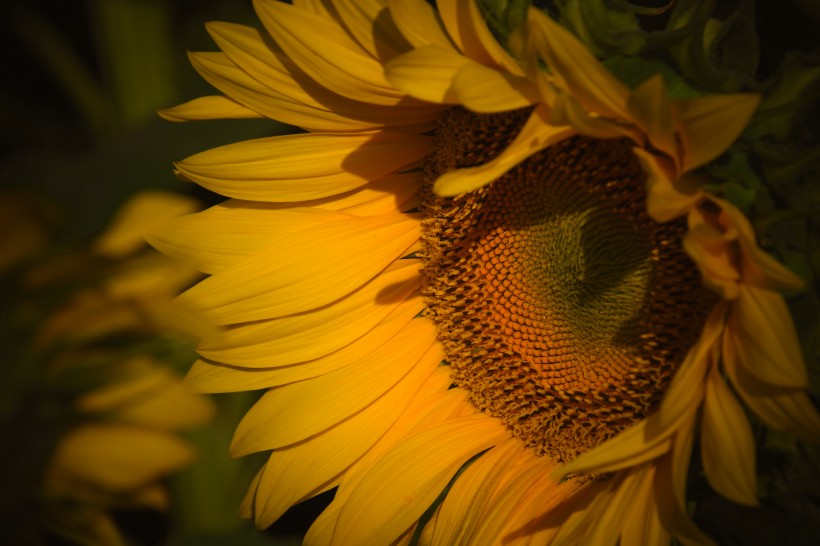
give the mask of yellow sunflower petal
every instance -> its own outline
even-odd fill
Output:
[[[801,389],[808,387],[809,379],[791,315],[781,294],[751,286],[740,285],[738,298],[733,302],[726,334],[727,343],[732,345],[739,364],[760,381],[775,386]]]
[[[708,377],[701,424],[701,456],[707,479],[715,491],[734,502],[754,506],[758,505],[756,492],[755,457],[755,444],[750,424],[744,411],[714,367]]]
[[[510,463],[521,450],[521,444],[516,440],[510,439],[492,448],[469,466],[458,478],[448,492],[441,506],[437,524],[433,532],[432,546],[448,546],[466,543],[472,530],[485,518],[485,511],[489,509],[493,491],[502,483],[510,469]]]
[[[429,4],[423,0],[388,0],[388,6],[395,23],[407,41],[417,48],[426,45],[436,45],[448,49],[452,49],[453,45],[446,33],[438,12]]]
[[[641,148],[635,147],[633,151],[640,162],[646,175],[647,196],[646,200],[647,212],[651,218],[661,223],[669,221],[685,214],[694,208],[703,198],[703,191],[699,189],[695,178],[684,176],[677,180],[672,179],[673,168],[667,161]]]
[[[618,119],[630,119],[627,108],[629,89],[614,77],[589,51],[577,38],[542,11],[531,6],[529,13],[530,27],[530,37],[534,42],[535,48],[549,67],[554,78],[560,82],[562,87],[586,107],[591,110],[607,117]]]
[[[627,516],[633,504],[647,500],[638,496],[643,482],[652,480],[652,474],[646,471],[650,465],[646,464],[640,467],[631,469],[625,472],[621,480],[613,478],[613,494],[611,498],[599,497],[589,509],[590,515],[594,515],[594,519],[589,526],[582,543],[592,546],[607,546],[611,545],[615,536],[619,536]]]
[[[268,392],[248,411],[236,430],[231,450],[234,457],[257,451],[277,448],[293,444],[334,425],[370,404],[400,381],[413,367],[420,366],[438,365],[443,357],[439,350],[428,350],[435,340],[434,326],[427,320],[415,320],[393,338],[364,358],[348,366],[313,379],[279,387]],[[278,423],[277,427],[270,427],[269,423]]]
[[[451,87],[456,74],[463,66],[472,62],[467,58],[462,56],[453,50],[436,45],[425,45],[392,59],[385,67],[385,77],[396,87],[401,89],[409,95],[422,100],[440,104],[454,104],[456,99],[451,92]]]
[[[394,21],[394,14],[386,8],[386,0],[336,0],[333,5],[347,29],[357,42],[373,57],[383,62],[388,60],[397,54],[409,50],[412,46],[407,42]]]
[[[441,366],[436,368],[399,418],[371,449],[347,470],[341,480],[333,501],[319,516],[311,526],[303,541],[307,544],[330,544],[341,510],[353,491],[370,469],[381,457],[415,430],[422,429],[447,420],[459,414],[461,410],[469,407],[462,395],[447,388],[451,381],[448,370]]]
[[[679,157],[680,155],[676,138],[676,129],[674,123],[672,103],[668,96],[663,78],[659,73],[648,79],[636,88],[629,96],[627,106],[632,118],[642,126],[650,142],[654,147],[663,152],[675,163],[675,171],[680,172]]]
[[[483,165],[477,167],[455,170],[441,176],[434,184],[434,191],[441,196],[453,196],[477,189],[499,178],[508,171],[532,155],[552,144],[573,136],[576,132],[572,127],[555,127],[548,123],[549,110],[540,105],[530,116],[524,127],[514,140],[499,156]]]
[[[256,505],[256,521],[258,526],[267,527],[280,516],[293,504],[302,500],[316,489],[323,487],[370,448],[400,416],[422,384],[439,363],[429,358],[424,364],[417,366],[396,385],[365,409],[325,431],[289,448],[272,453],[260,481]]]
[[[705,164],[721,155],[736,140],[748,123],[760,100],[759,95],[743,94],[712,96],[689,100],[683,100],[676,103],[678,111],[677,119],[679,132],[681,136],[684,150],[683,171],[689,171]]]
[[[724,339],[723,354],[726,372],[734,388],[745,404],[768,426],[794,434],[801,441],[813,444],[820,444],[820,415],[808,395],[800,390],[776,388],[760,382],[743,367],[736,352],[735,344],[730,342],[728,335]]]
[[[661,545],[669,544],[670,537],[668,532],[661,521],[656,498],[655,483],[656,465],[649,465],[630,505],[629,513],[625,515],[620,539],[622,544]]]
[[[735,236],[731,231],[727,232],[713,222],[710,214],[698,208],[692,208],[688,215],[688,231],[683,240],[683,247],[696,264],[701,273],[705,285],[726,300],[733,300],[738,297],[741,278],[740,272],[738,271],[734,245],[731,244]]]
[[[750,222],[739,209],[727,201],[713,197],[710,200],[719,205],[721,209],[721,220],[728,230],[735,232],[741,247],[741,272],[744,282],[758,287],[772,290],[787,289],[798,289],[803,287],[804,283],[802,279],[792,272],[757,245],[755,234]]]
[[[263,115],[227,97],[218,95],[200,97],[176,106],[159,110],[158,114],[164,119],[170,121],[184,121],[218,119],[244,119],[263,118]]]
[[[458,70],[452,82],[452,87],[447,96],[453,98],[456,102],[473,111],[481,113],[491,113],[508,111],[526,107],[538,102],[540,96],[537,88],[527,78],[490,68],[475,62],[468,62]]]
[[[418,161],[429,153],[431,145],[429,138],[419,135],[382,132],[362,135],[336,135],[302,134],[262,138],[219,147],[190,157],[178,163],[177,168],[181,174],[214,191],[233,198],[263,201],[301,201],[336,195],[366,184]]]
[[[489,67],[498,68],[513,74],[523,75],[523,69],[506,51],[503,46],[499,44],[488,28],[482,15],[477,2],[470,0],[441,0],[437,2],[438,11],[447,30],[449,35],[467,57]]]
[[[248,489],[240,504],[239,513],[240,517],[247,519],[251,519],[253,516],[253,511],[256,500],[256,495],[261,477],[265,467],[263,466],[256,474],[252,480]]]
[[[401,260],[362,288],[334,303],[316,311],[255,323],[245,324],[226,331],[222,336],[203,342],[198,350],[206,358],[233,365],[266,368],[289,365],[322,357],[345,346],[362,336],[397,308],[420,284],[418,276],[418,264],[410,260]],[[414,307],[418,304],[414,298],[407,306]],[[384,298],[384,302],[374,301],[374,298]]]
[[[603,139],[625,137],[630,138],[637,143],[642,143],[644,135],[633,126],[601,116],[589,111],[573,97],[560,89],[557,90],[551,103],[550,123],[557,126],[571,126],[579,133],[599,139]]]
[[[273,248],[269,247],[204,280],[181,295],[179,300],[204,311],[213,322],[220,325],[273,318],[318,308],[354,292],[403,254],[418,237],[418,221],[397,215],[376,216],[321,224],[296,233],[280,246]],[[362,252],[368,252],[368,260],[358,259]]]
[[[254,6],[262,22],[283,51],[302,69],[319,83],[341,95],[370,103],[395,106],[404,98],[403,94],[390,85],[384,78],[382,64],[366,53],[337,23],[287,4],[273,0],[254,0]]]
[[[267,388],[312,378],[345,367],[367,356],[372,350],[386,342],[414,317],[423,310],[424,305],[419,295],[408,299],[398,305],[380,322],[366,331],[363,336],[342,348],[323,357],[296,365],[257,369],[231,366],[202,360],[195,361],[186,378],[186,382],[201,392],[231,392]]]
[[[484,510],[468,529],[470,532],[468,540],[462,543],[469,544],[503,544],[514,543],[514,538],[502,535],[505,525],[513,516],[517,512],[523,509],[524,500],[528,493],[534,488],[534,484],[539,478],[543,477],[544,467],[534,456],[516,467],[507,469],[505,481],[500,486],[488,505],[482,506]],[[542,505],[549,503],[549,498],[542,498]],[[458,544],[457,541],[449,544]]]
[[[333,538],[333,544],[342,544],[347,546],[381,544],[387,544],[402,534],[431,504],[462,465],[471,457],[505,439],[508,435],[500,423],[481,414],[458,419],[453,419],[412,436],[396,446],[377,462],[358,485],[342,508]],[[399,498],[403,502],[384,505],[371,502],[372,498]]]
[[[165,223],[160,229],[146,235],[147,240],[156,248],[165,254],[190,265],[200,271],[211,274],[217,273],[237,263],[248,256],[284,240],[292,234],[323,223],[344,220],[347,215],[330,210],[318,208],[285,208],[276,206],[266,207],[258,203],[230,200],[197,214],[180,217]]]
[[[208,23],[208,30],[216,42],[227,53],[192,53],[190,57],[193,65],[206,80],[231,98],[268,117],[312,131],[340,132],[348,133],[388,126],[424,127],[436,118],[436,110],[429,107],[398,108],[371,104],[339,95],[319,84],[302,71],[254,28],[222,22]]]

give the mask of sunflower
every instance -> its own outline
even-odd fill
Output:
[[[436,9],[421,0],[257,1],[253,3],[266,32],[235,24],[211,23],[207,28],[222,52],[190,54],[197,71],[224,95],[203,97],[162,112],[168,120],[270,117],[305,131],[228,145],[189,157],[175,166],[182,176],[231,199],[208,210],[173,221],[150,239],[155,246],[211,275],[179,297],[227,330],[202,344],[188,379],[203,391],[268,390],[237,427],[232,454],[271,451],[241,509],[266,528],[294,504],[335,488],[335,496],[304,537],[307,544],[664,544],[674,536],[685,542],[710,542],[686,515],[685,483],[696,435],[707,480],[716,491],[735,502],[756,505],[754,439],[744,406],[764,423],[812,442],[820,436],[820,418],[806,393],[808,378],[793,324],[780,290],[800,288],[801,280],[758,246],[750,221],[733,204],[710,190],[700,168],[721,155],[745,128],[759,100],[745,93],[673,101],[657,75],[631,90],[614,77],[574,36],[534,7],[504,45],[495,38],[475,1],[440,0]]]

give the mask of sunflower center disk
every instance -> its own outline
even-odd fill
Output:
[[[645,212],[644,175],[627,141],[574,137],[537,154],[485,188],[454,198],[439,198],[431,191],[432,181],[449,170],[483,164],[501,152],[521,128],[528,111],[483,116],[455,108],[436,129],[436,147],[426,166],[428,183],[423,195],[423,258],[428,315],[435,321],[455,383],[469,391],[474,406],[503,420],[514,434],[539,453],[566,462],[648,415],[658,403],[672,375],[695,340],[715,299],[701,284],[699,273],[680,245],[687,228],[684,222],[655,223]]]

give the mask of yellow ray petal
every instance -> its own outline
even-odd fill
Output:
[[[339,194],[366,184],[418,161],[429,153],[431,146],[430,138],[420,135],[382,132],[362,135],[336,135],[302,134],[261,138],[215,148],[192,156],[177,164],[180,173],[209,189],[230,197],[249,200],[290,202],[315,199]]]
[[[287,208],[277,205],[266,206],[257,202],[230,200],[200,213],[181,217],[165,223],[160,229],[146,235],[147,240],[162,253],[188,264],[200,271],[211,274],[217,273],[237,263],[248,256],[285,240],[296,232],[327,222],[339,221],[349,217],[345,214],[319,208]]]
[[[461,474],[448,492],[441,506],[437,523],[433,533],[432,546],[451,546],[467,543],[471,533],[485,517],[485,511],[489,509],[493,491],[499,486],[510,470],[517,453],[522,450],[520,443],[512,439],[501,443],[491,449],[474,462]]]
[[[159,110],[158,114],[164,119],[170,121],[181,121],[223,119],[244,119],[263,118],[263,115],[227,97],[218,95],[200,97],[176,106]]]
[[[341,480],[333,501],[319,516],[309,530],[305,538],[305,544],[330,544],[341,510],[346,504],[352,493],[373,466],[392,448],[413,433],[457,417],[463,413],[474,414],[474,410],[465,399],[463,392],[457,389],[447,389],[451,381],[449,371],[441,365],[433,373],[420,390],[409,406],[395,423],[366,454],[347,470]]]
[[[418,99],[440,104],[456,104],[456,99],[451,93],[451,87],[455,76],[461,67],[471,62],[468,58],[464,57],[453,50],[436,45],[425,45],[392,59],[385,67],[385,77],[397,88]]]
[[[740,285],[738,298],[733,302],[729,318],[725,342],[732,345],[739,365],[761,381],[774,386],[802,389],[808,387],[808,376],[791,315],[782,296],[778,293],[750,286]]]
[[[519,134],[509,146],[496,158],[481,166],[451,171],[438,178],[434,185],[434,191],[440,196],[453,196],[473,190],[488,184],[502,176],[508,171],[532,155],[555,143],[559,142],[576,134],[575,130],[570,127],[555,127],[547,123],[549,112],[544,106],[539,106],[531,115]]]
[[[323,0],[293,0],[293,5],[299,8],[322,16],[327,19],[334,19],[334,16],[331,14]]]
[[[222,337],[208,340],[200,346],[199,351],[204,357],[231,365],[268,368],[289,365],[322,357],[343,347],[362,336],[389,314],[421,284],[418,275],[418,264],[407,260],[402,260],[359,290],[341,300],[315,311],[258,323],[247,324],[227,331]],[[384,302],[379,303],[379,298],[385,298]],[[409,306],[417,305],[414,300]]]
[[[740,270],[744,282],[762,288],[771,290],[790,289],[794,290],[802,288],[804,284],[803,280],[758,246],[754,231],[749,221],[739,209],[727,201],[710,196],[710,200],[717,204],[721,209],[720,221],[730,232],[735,233],[742,250],[740,258],[741,264]]]
[[[270,390],[249,410],[237,427],[231,449],[233,456],[241,456],[252,452],[283,447],[297,442],[331,427],[370,404],[397,383],[416,366],[436,367],[444,357],[439,350],[429,350],[435,340],[435,328],[428,320],[414,320],[393,338],[362,359],[350,365],[309,380],[287,385]],[[279,423],[272,428],[269,423]]]
[[[308,379],[345,367],[368,355],[373,347],[377,347],[389,340],[406,324],[423,309],[424,304],[419,295],[408,299],[400,304],[382,321],[369,329],[363,336],[342,348],[323,357],[296,365],[257,369],[236,367],[199,360],[194,363],[185,381],[201,392],[231,392],[261,389]]]
[[[438,362],[429,362],[424,366],[418,366],[398,384],[366,408],[330,429],[287,449],[273,452],[266,466],[259,485],[256,507],[256,522],[259,527],[267,527],[280,516],[293,504],[302,500],[308,493],[335,478],[372,446],[401,415],[425,380],[437,366]]]
[[[529,106],[539,101],[540,95],[537,88],[532,84],[528,78],[493,69],[474,62],[468,62],[458,70],[452,83],[452,87],[448,95],[458,103],[473,111],[481,113],[491,113],[508,111]]]
[[[54,471],[114,492],[124,492],[143,486],[165,474],[183,467],[193,460],[194,454],[190,447],[171,434],[128,425],[114,424],[91,424],[78,427],[64,435],[54,455],[52,464]]]
[[[208,24],[208,29],[214,39],[226,53],[190,53],[192,64],[206,80],[231,98],[268,117],[312,131],[339,132],[355,132],[387,126],[406,126],[411,129],[417,126],[422,130],[436,118],[436,110],[428,106],[400,108],[393,106],[380,106],[341,96],[317,83],[300,69],[255,29],[240,25],[221,22]]]
[[[589,109],[602,115],[616,119],[630,119],[626,105],[629,94],[628,88],[614,77],[589,51],[578,39],[543,12],[533,7],[529,10],[529,36],[534,42],[535,49],[545,61],[556,81],[576,99]]]
[[[482,507],[484,511],[473,524],[468,540],[463,544],[515,544],[514,538],[502,535],[505,526],[514,516],[525,510],[525,498],[534,487],[534,483],[543,477],[544,468],[534,456],[528,461],[523,462],[516,467],[508,469],[506,479],[493,496],[492,502]],[[549,498],[541,498],[542,506],[549,502]],[[531,512],[529,517],[534,517],[538,512]]]
[[[646,471],[650,464],[644,464],[639,467],[618,472],[623,475],[612,478],[613,495],[609,498],[601,497],[592,503],[589,509],[590,516],[593,518],[581,543],[593,546],[610,546],[613,542],[613,538],[619,536],[623,527],[625,518],[634,504],[642,501],[646,502],[646,498],[640,498],[638,494],[644,481],[649,480],[651,483],[652,476]]]
[[[726,372],[734,388],[745,404],[768,426],[792,433],[802,441],[813,444],[820,444],[820,416],[811,400],[804,392],[790,389],[775,388],[762,383],[748,372],[740,363],[734,344],[730,343],[727,335],[724,340],[723,353]]]
[[[755,444],[751,427],[743,409],[724,382],[715,366],[708,377],[701,424],[701,456],[707,479],[716,492],[737,503],[754,506],[758,505],[756,492],[755,457]]]
[[[244,519],[249,519],[253,518],[253,508],[255,504],[256,494],[261,477],[264,470],[264,465],[256,474],[252,480],[250,485],[240,504],[239,515]]]
[[[438,11],[450,36],[467,57],[492,68],[499,68],[512,74],[523,75],[523,69],[506,51],[503,46],[499,44],[488,28],[481,13],[477,2],[470,0],[439,0],[437,3]]]
[[[737,261],[733,242],[735,235],[732,230],[726,231],[720,226],[715,224],[712,214],[699,208],[692,208],[688,214],[688,230],[683,240],[683,247],[687,253],[693,260],[700,271],[705,285],[726,300],[733,300],[737,298],[739,293],[740,274],[737,269]]]
[[[620,540],[622,544],[656,545],[660,546],[669,544],[670,540],[669,532],[665,529],[660,517],[655,490],[656,465],[649,465],[635,494],[634,501],[630,502],[631,506],[629,512],[624,518]]]
[[[396,105],[403,99],[403,94],[384,80],[382,64],[369,55],[335,22],[278,1],[254,0],[254,6],[262,22],[282,50],[303,70],[323,86],[343,96],[373,104]]]
[[[426,45],[436,45],[450,50],[453,45],[446,33],[443,24],[437,10],[423,0],[388,0],[389,9],[397,26],[407,41],[417,48]]]
[[[676,102],[678,113],[678,130],[682,139],[684,152],[683,163],[683,170],[688,171],[703,165],[716,158],[729,148],[747,125],[760,100],[759,95],[745,94],[713,96],[690,100],[684,100]]]
[[[386,0],[336,0],[333,4],[341,19],[348,31],[364,50],[376,59],[385,62],[399,53],[407,51],[413,47],[407,42],[394,21],[394,14],[386,8]]]
[[[181,295],[180,300],[207,312],[207,316],[220,325],[267,319],[297,313],[324,306],[357,290],[404,253],[419,236],[418,220],[397,215],[385,215],[321,224],[299,232],[278,248],[268,248],[204,280]]]
[[[659,157],[641,148],[635,147],[633,150],[647,176],[646,182],[647,192],[647,212],[651,218],[661,223],[670,221],[689,212],[703,199],[703,191],[699,189],[696,178],[685,176],[677,180],[673,180],[674,167]]]
[[[619,121],[604,117],[588,110],[578,101],[565,92],[559,89],[551,102],[551,113],[549,119],[550,123],[555,126],[571,126],[579,133],[598,139],[604,139],[626,137],[639,144],[643,144],[644,136],[634,125],[625,124]]]
[[[627,106],[632,118],[643,128],[650,142],[654,147],[663,152],[674,162],[676,174],[680,172],[680,152],[676,138],[672,104],[668,96],[663,78],[659,73],[648,79],[636,88],[629,96]]]
[[[702,532],[692,521],[688,514],[685,496],[688,471],[692,448],[694,418],[691,418],[672,439],[672,449],[670,453],[657,461],[655,490],[657,497],[659,515],[665,526],[670,529],[675,538],[684,544],[715,546],[715,542]]]
[[[274,89],[265,85],[241,69],[223,53],[207,53],[197,52],[189,54],[190,61],[199,74],[212,85],[231,99],[267,117],[314,131],[331,131],[344,132],[369,130],[378,127],[383,124],[347,118],[332,111],[295,101],[279,91],[289,91],[289,86],[278,86]]]
[[[503,440],[508,436],[500,422],[480,414],[445,422],[410,437],[393,448],[372,467],[355,489],[341,510],[332,543],[348,546],[380,544],[387,544],[402,534],[430,506],[458,469],[471,457]],[[385,505],[371,502],[375,498],[402,499],[402,502]]]

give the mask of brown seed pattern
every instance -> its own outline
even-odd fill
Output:
[[[683,220],[660,224],[646,216],[644,175],[626,139],[603,140],[577,136],[540,152],[486,187],[454,198],[439,198],[431,190],[433,180],[452,169],[480,165],[496,156],[517,135],[529,110],[485,116],[454,108],[436,129],[436,148],[425,166],[428,183],[422,195],[424,284],[428,315],[435,321],[455,383],[469,390],[473,405],[503,420],[514,434],[539,453],[566,462],[648,415],[656,406],[673,373],[697,338],[715,297],[702,286],[699,273],[680,245],[687,228]]]

